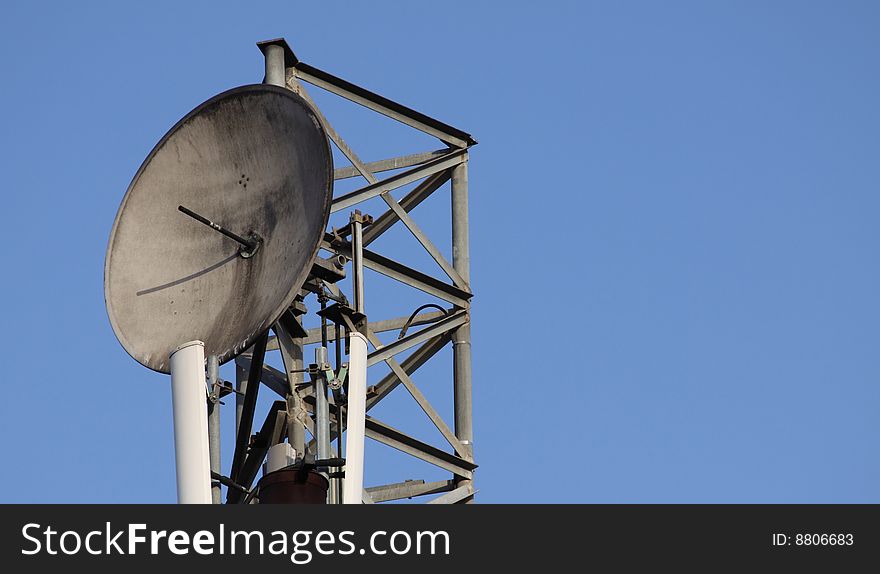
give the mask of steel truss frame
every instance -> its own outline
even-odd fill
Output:
[[[384,363],[392,371],[369,387],[366,407],[369,411],[402,384],[446,441],[445,449],[420,441],[368,415],[365,436],[451,473],[450,480],[430,482],[418,480],[364,488],[363,502],[383,502],[443,493],[429,503],[468,503],[474,501],[474,470],[470,323],[471,289],[469,283],[468,201],[468,170],[469,148],[477,143],[469,134],[298,60],[283,38],[257,43],[266,60],[266,82],[286,86],[311,103],[331,140],[352,165],[335,169],[335,180],[361,177],[367,182],[362,188],[333,197],[331,212],[347,211],[372,198],[380,197],[388,207],[370,226],[328,231],[320,247],[324,252],[351,260],[355,299],[363,297],[363,267],[447,302],[449,307],[439,311],[355,324],[347,317],[340,329],[328,325],[327,336],[333,340],[345,330],[361,330],[374,349],[368,354],[368,367]],[[287,438],[291,443],[315,448],[315,438],[306,443],[305,429],[315,436],[318,409],[314,386],[304,380],[303,346],[322,341],[321,328],[304,330],[299,317],[306,309],[293,306],[273,328],[275,337],[266,336],[236,359],[237,383],[236,413],[237,439],[233,469],[228,479],[243,488],[230,488],[227,502],[241,502],[270,446]],[[316,87],[438,138],[446,148],[364,163],[316,106],[304,84]],[[451,341],[453,349],[454,426],[450,427],[417,386],[412,375]],[[442,280],[365,248],[400,221],[446,274]],[[409,213],[446,182],[451,180],[451,227],[453,258],[449,262]],[[283,399],[274,403],[259,434],[250,437],[258,385],[247,384],[256,379]],[[331,394],[328,408],[332,441],[344,427],[343,405],[336,405]],[[398,340],[384,346],[376,334],[405,327],[415,328]],[[263,363],[265,352],[281,351],[286,373]],[[391,191],[412,183],[418,184],[399,201],[392,197]],[[393,170],[403,170],[381,180],[377,174]],[[397,354],[414,349],[405,359],[398,361]]]

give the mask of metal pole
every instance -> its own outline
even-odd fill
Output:
[[[235,408],[235,431],[237,435],[240,424],[244,402],[244,397],[246,393],[248,380],[247,379],[248,373],[236,362],[236,385]]]
[[[343,422],[344,407],[342,397],[342,389],[333,390],[334,396],[334,402],[336,406],[337,436],[336,452],[337,458],[343,459]],[[335,367],[338,371],[342,364],[342,350],[343,342],[341,336],[342,327],[340,323],[335,323]],[[342,504],[342,492],[344,479],[340,477],[335,479],[335,495],[334,504]],[[337,467],[334,471],[339,472],[344,469]]]
[[[284,87],[286,82],[285,56],[283,47],[280,45],[267,45],[265,51],[265,83],[278,86]]]
[[[207,368],[209,396],[208,405],[208,431],[210,458],[210,471],[221,474],[221,420],[220,416],[221,412],[219,400],[219,358],[215,355],[210,355],[207,360]],[[221,483],[212,481],[212,504],[221,504]]]
[[[470,321],[454,330],[452,338],[454,361],[454,395],[455,429],[456,437],[467,447],[463,457],[473,461],[472,379]],[[452,238],[453,266],[465,281],[470,282],[469,228],[468,219],[468,181],[467,160],[453,168],[451,188],[452,216]],[[461,479],[457,481],[459,485],[470,485],[472,481]]]
[[[349,383],[345,451],[346,456],[345,477],[343,484],[343,504],[361,504],[363,495],[364,450],[367,368],[367,338],[359,332],[350,332],[350,339],[349,368],[348,375]]]
[[[293,392],[287,398],[289,414],[288,421],[288,441],[297,452],[298,458],[305,455],[305,429],[298,417],[306,415],[300,399],[297,393]],[[265,83],[282,87],[286,87],[286,76],[285,53],[284,47],[279,44],[270,44],[265,47]],[[297,371],[303,368],[303,346],[302,339],[294,337],[292,353],[294,365],[287,369]],[[304,378],[301,373],[297,373],[292,385],[295,389],[297,384],[302,383]],[[298,317],[296,322],[301,323]]]
[[[353,264],[352,281],[354,296],[354,310],[360,313],[364,313],[363,253],[363,237],[362,233],[363,217],[359,211],[355,211],[351,216],[350,220],[352,227],[352,262]]]
[[[258,336],[252,347],[251,361],[247,376],[248,383],[236,436],[235,446],[230,474],[230,478],[237,482],[241,482],[241,474],[249,446],[255,410],[260,388],[261,375],[264,363],[268,337],[268,331]],[[239,494],[233,491],[227,491],[227,503],[230,498],[237,499]]]
[[[291,356],[293,366],[290,370],[295,372],[287,374],[292,380],[290,394],[287,398],[289,415],[288,420],[288,441],[296,451],[299,458],[304,457],[307,443],[303,420],[308,414],[300,396],[295,389],[305,381],[305,374],[301,371],[304,367],[304,350],[303,339],[292,335]],[[295,315],[294,319],[300,326],[302,322],[300,315]]]
[[[327,394],[327,382],[323,373],[325,365],[328,363],[327,348],[322,346],[315,349],[315,362],[321,372],[314,377],[316,432],[317,454],[317,459],[327,459],[331,457],[330,444],[330,429],[329,408]]]
[[[206,397],[204,343],[200,341],[191,341],[177,348],[170,357],[171,380],[178,500],[179,504],[210,504],[212,499],[210,479],[210,458],[209,454],[207,412],[205,404]]]
[[[301,399],[296,392],[287,396],[288,412],[289,413],[287,429],[288,437],[288,441],[296,451],[298,459],[304,457],[306,453],[307,440],[306,442],[305,428],[300,417],[308,416]]]
[[[349,362],[346,412],[345,469],[345,476],[342,489],[342,504],[361,504],[363,500],[363,483],[367,371],[367,338],[362,334],[353,330],[349,334]],[[364,291],[363,240],[362,229],[364,218],[360,212],[356,210],[351,215],[350,220],[352,228],[352,278],[354,311],[364,314]]]

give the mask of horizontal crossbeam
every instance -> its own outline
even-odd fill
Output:
[[[297,77],[309,83],[389,117],[433,136],[451,145],[462,148],[477,144],[476,140],[469,134],[433,118],[326,72],[303,62],[297,62],[294,67]]]
[[[449,148],[444,149],[407,155],[366,163],[363,165],[372,173],[377,173],[419,165],[438,157],[449,153]],[[361,172],[355,166],[348,166],[335,169],[334,174],[334,179],[339,180],[362,176]]]
[[[472,297],[472,293],[447,283],[374,252],[363,249],[364,266],[370,269],[400,282],[463,308],[467,306],[467,301]],[[322,249],[351,258],[351,245],[347,242],[330,243],[333,239],[332,235],[327,235],[321,245]]]
[[[446,452],[438,448],[418,440],[402,432],[387,425],[368,415],[365,424],[367,437],[451,472],[456,475],[468,479],[473,478],[473,470],[477,468],[476,464]]]
[[[451,491],[428,502],[428,504],[454,504],[462,501],[474,494],[475,492],[472,484],[465,484]]]
[[[411,317],[399,317],[392,319],[371,322],[367,325],[371,332],[378,333],[399,330],[403,328]],[[410,327],[419,326],[432,323],[448,314],[438,311],[422,313],[415,316],[410,322]],[[320,343],[322,340],[321,327],[307,329],[307,336],[302,339],[302,344],[307,345]],[[271,336],[267,345],[267,351],[274,351],[279,349],[277,337]],[[333,341],[336,335],[335,330],[335,325],[329,324],[327,327],[327,333],[328,341]]]
[[[448,480],[431,482],[427,483],[423,480],[408,480],[404,482],[366,488],[375,503],[397,500],[407,499],[419,496],[441,493],[454,489],[454,481]]]
[[[449,153],[427,162],[410,170],[394,175],[333,199],[331,206],[331,213],[347,209],[357,204],[377,196],[427,177],[435,173],[454,167],[467,159],[467,150],[454,150]]]
[[[467,311],[461,310],[419,331],[404,337],[384,346],[379,347],[374,351],[368,355],[367,365],[372,366],[427,340],[448,332],[467,322],[468,318]]]

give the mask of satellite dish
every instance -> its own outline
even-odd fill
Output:
[[[105,300],[111,325],[122,346],[136,360],[150,369],[169,374],[169,356],[180,344],[194,340],[204,341],[206,355],[217,355],[221,363],[235,357],[251,345],[290,306],[309,273],[328,222],[333,184],[332,156],[326,133],[312,108],[297,94],[281,87],[262,84],[239,87],[217,95],[190,112],[165,135],[146,158],[126,192],[112,228],[105,264]]]

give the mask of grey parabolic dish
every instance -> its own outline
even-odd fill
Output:
[[[206,353],[218,355],[222,363],[241,353],[289,307],[311,268],[328,221],[333,185],[332,157],[327,136],[310,106],[295,93],[280,87],[259,84],[239,87],[215,96],[185,116],[156,145],[135,176],[121,204],[112,229],[105,264],[104,288],[107,311],[115,334],[126,351],[141,364],[160,372],[169,373],[169,355],[177,346],[192,340],[204,340]],[[251,259],[239,256],[239,244],[178,211],[180,204],[242,236],[254,232],[263,237],[263,244]]]

